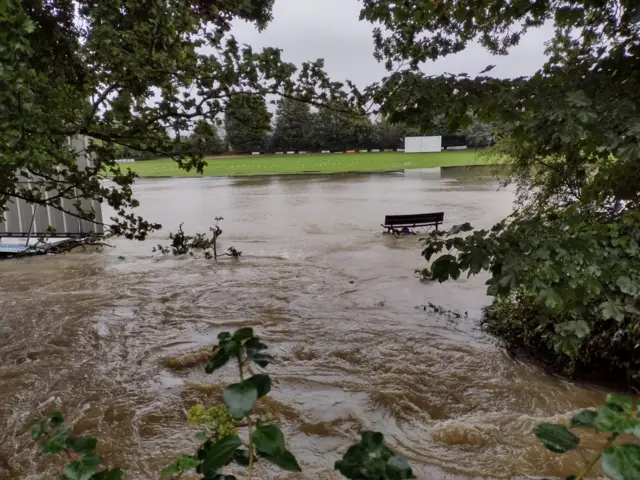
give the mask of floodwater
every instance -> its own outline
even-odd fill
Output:
[[[108,465],[125,468],[129,479],[153,479],[175,454],[193,452],[197,443],[183,411],[194,403],[218,400],[222,386],[236,378],[231,366],[209,377],[200,365],[179,365],[180,356],[212,345],[221,331],[252,325],[279,361],[268,369],[275,381],[269,401],[261,405],[281,422],[290,446],[305,471],[299,476],[260,466],[259,478],[338,479],[331,467],[363,428],[382,431],[392,447],[408,456],[418,478],[526,478],[532,476],[566,476],[579,470],[580,456],[548,454],[530,433],[537,423],[564,419],[579,409],[600,404],[604,392],[567,382],[509,358],[478,326],[481,307],[488,302],[482,277],[441,284],[422,284],[414,277],[413,269],[424,266],[417,237],[394,238],[380,233],[383,215],[445,211],[445,227],[465,221],[486,228],[510,212],[514,193],[489,179],[463,179],[455,169],[442,174],[438,169],[393,174],[293,176],[228,179],[179,179],[141,180],[136,188],[141,214],[166,226],[145,243],[117,240],[103,252],[0,262],[0,479],[50,479],[60,464],[56,459],[38,458],[26,424],[32,418],[59,408],[79,433],[95,435]],[[216,263],[199,258],[151,257],[151,250],[183,221],[185,232],[206,231],[216,216],[223,216],[222,248],[232,245],[243,252],[241,260],[224,259]],[[423,309],[430,302],[460,313],[460,318]]]

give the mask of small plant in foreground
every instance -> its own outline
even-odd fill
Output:
[[[633,443],[615,443],[621,434],[631,434],[640,439],[640,419],[638,415],[640,410],[631,397],[609,394],[606,399],[605,405],[596,410],[587,409],[582,411],[572,418],[569,427],[558,424],[541,424],[536,427],[535,434],[548,450],[555,453],[564,453],[579,448],[580,438],[570,430],[576,428],[585,428],[594,429],[598,432],[609,433],[608,437],[599,450],[589,458],[585,457],[585,464],[580,474],[568,476],[566,480],[582,480],[590,473],[599,462],[603,473],[609,478],[615,480],[629,480],[640,479],[640,445]]]
[[[216,405],[208,408],[200,404],[192,406],[187,413],[188,423],[201,427],[196,437],[201,443],[194,455],[179,455],[174,463],[164,468],[161,473],[162,477],[176,480],[186,473],[196,474],[203,480],[236,480],[236,476],[223,473],[223,469],[233,463],[238,466],[247,468],[246,480],[252,479],[255,465],[263,461],[273,464],[286,471],[300,472],[301,468],[295,457],[286,447],[284,436],[279,427],[273,423],[269,412],[262,417],[257,416],[253,410],[258,399],[268,394],[272,387],[271,377],[261,373],[247,377],[252,365],[265,368],[275,360],[266,351],[268,347],[253,334],[252,328],[240,328],[232,334],[224,331],[218,335],[218,342],[207,362],[205,372],[210,374],[226,365],[230,361],[235,362],[238,369],[239,382],[227,386],[223,393],[224,405]],[[48,454],[66,453],[72,461],[63,471],[63,480],[121,480],[125,477],[120,469],[97,471],[102,458],[95,452],[96,440],[88,437],[69,437],[70,428],[65,425],[61,413],[55,412],[49,419],[39,423],[33,434],[34,439],[46,438],[40,449]],[[335,463],[335,469],[347,478],[355,480],[400,480],[414,478],[407,459],[395,453],[385,445],[383,435],[377,432],[362,431],[360,443],[350,447],[342,459]],[[246,429],[246,440],[240,439],[239,428]]]
[[[94,438],[83,436],[72,436],[70,428],[66,425],[60,412],[56,411],[45,420],[33,422],[34,427],[31,433],[33,439],[39,442],[39,453],[43,455],[54,455],[64,453],[70,461],[62,472],[62,479],[67,480],[122,480],[124,475],[121,469],[106,469],[98,471],[103,458],[95,450],[98,441]]]

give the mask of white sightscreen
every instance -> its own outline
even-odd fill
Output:
[[[441,136],[423,136],[419,137],[405,137],[405,153],[434,152],[440,152],[442,143]]]

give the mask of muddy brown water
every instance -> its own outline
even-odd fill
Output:
[[[275,383],[270,399],[260,407],[281,421],[290,446],[304,468],[304,475],[288,475],[264,466],[257,470],[261,478],[340,478],[331,468],[362,428],[382,430],[391,446],[408,456],[419,478],[526,478],[530,476],[564,476],[577,472],[579,456],[547,454],[530,433],[537,422],[562,420],[582,408],[599,404],[605,395],[599,390],[569,383],[509,358],[477,325],[481,307],[487,303],[483,276],[444,284],[420,284],[412,271],[424,265],[416,237],[395,238],[381,234],[380,224],[385,214],[445,211],[445,226],[467,221],[484,228],[509,213],[515,195],[489,179],[462,179],[454,171],[442,175],[438,169],[383,175],[288,176],[233,179],[183,179],[141,180],[136,188],[141,214],[167,227],[144,243],[118,240],[104,252],[0,262],[0,479],[54,479],[57,459],[38,459],[26,425],[32,417],[60,408],[78,433],[95,435],[108,465],[125,468],[130,479],[153,479],[175,454],[195,449],[194,430],[185,423],[184,410],[197,401],[214,401],[224,383],[234,380],[233,368],[209,377],[200,364],[170,369],[166,361],[211,345],[220,331],[250,325],[270,346],[279,363],[269,368]],[[217,215],[224,216],[222,247],[233,245],[244,252],[240,261],[211,262],[192,258],[151,258],[151,246],[165,241],[168,230],[183,222],[185,231],[205,230]],[[460,319],[423,310],[428,301],[462,313]]]

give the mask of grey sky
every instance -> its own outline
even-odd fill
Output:
[[[259,33],[252,25],[241,22],[235,23],[233,32],[238,40],[258,48],[269,46],[283,49],[284,59],[298,65],[303,61],[325,58],[325,69],[333,80],[351,79],[361,88],[385,76],[384,66],[377,63],[373,57],[372,25],[367,22],[358,22],[360,3],[356,0],[276,0],[274,10],[274,20],[263,33]],[[493,57],[477,45],[472,45],[458,55],[445,58],[425,66],[424,70],[429,73],[461,73],[476,74],[489,64],[497,64],[491,75],[501,77],[513,77],[532,74],[542,65],[544,58],[544,43],[551,34],[549,29],[542,28],[528,33],[517,47],[507,57]]]

